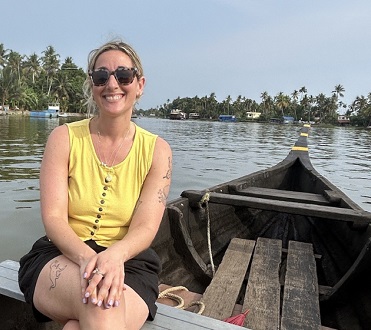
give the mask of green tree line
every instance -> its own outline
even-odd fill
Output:
[[[15,51],[7,49],[0,42],[0,106],[9,105],[11,109],[17,108],[25,110],[45,109],[51,103],[60,103],[61,110],[71,112],[85,112],[82,86],[86,76],[84,70],[77,67],[72,58],[68,56],[61,64],[60,55],[55,52],[54,46],[49,46],[44,50],[40,56],[35,53],[28,55],[23,55]]]
[[[274,96],[269,95],[266,91],[261,93],[260,102],[245,97],[240,95],[233,101],[230,95],[220,102],[217,101],[215,93],[201,97],[196,96],[192,98],[188,97],[183,98],[179,97],[170,102],[169,98],[163,105],[147,110],[151,113],[161,117],[168,117],[172,109],[179,109],[188,115],[193,112],[199,113],[201,119],[217,119],[219,115],[224,114],[234,115],[241,120],[249,120],[247,112],[261,112],[259,120],[266,121],[272,118],[281,118],[284,116],[292,116],[295,120],[310,121],[314,121],[322,123],[336,124],[340,112],[351,118],[351,124],[362,126],[367,126],[371,124],[371,91],[367,97],[362,96],[358,96],[349,106],[342,101],[346,89],[340,84],[335,86],[329,97],[322,93],[316,96],[310,95],[304,86],[288,95],[281,92]]]
[[[215,93],[201,97],[180,97],[148,110],[138,110],[139,113],[151,113],[161,117],[167,117],[173,109],[179,109],[186,113],[196,112],[200,114],[200,118],[209,119],[217,119],[220,114],[229,114],[234,115],[241,120],[248,120],[247,112],[261,112],[260,121],[285,116],[292,116],[295,120],[312,121],[335,124],[339,113],[344,113],[351,118],[352,124],[364,126],[371,125],[371,92],[366,96],[357,96],[355,100],[348,105],[342,101],[345,91],[344,87],[339,84],[334,87],[329,96],[322,93],[315,96],[308,93],[306,87],[302,87],[289,94],[281,92],[274,96],[270,95],[265,91],[261,93],[259,102],[240,95],[235,100],[229,95],[222,101],[217,100]],[[49,46],[40,54],[23,55],[15,51],[7,49],[0,42],[0,106],[8,105],[12,108],[17,108],[26,110],[45,109],[49,103],[59,103],[63,112],[86,112],[82,88],[86,73],[74,63],[72,57],[67,57],[62,64],[59,56],[53,46]]]

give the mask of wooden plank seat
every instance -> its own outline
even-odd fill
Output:
[[[58,323],[52,322],[39,324],[34,321],[32,315],[31,306],[24,302],[24,297],[18,286],[18,275],[19,263],[11,260],[7,260],[0,263],[0,302],[1,306],[0,313],[1,324],[0,328],[3,330],[20,329],[49,330],[59,330],[62,328]],[[147,321],[141,330],[181,330],[185,329],[206,330],[222,329],[231,330],[241,329],[241,327],[231,324],[186,311],[177,309],[157,302],[158,312],[154,321]]]
[[[287,266],[284,290],[281,323],[281,330],[292,329],[321,329],[319,301],[319,292],[317,279],[315,258],[313,254],[313,249],[312,244],[294,241],[290,241],[289,245],[287,261]]]
[[[209,192],[209,203],[217,203],[226,205],[230,205],[238,207],[249,207],[255,209],[259,209],[298,215],[318,217],[340,221],[344,221],[354,223],[358,225],[367,225],[371,223],[371,215],[369,212],[362,210],[355,210],[347,208],[336,207],[332,206],[318,205],[296,202],[284,201],[254,197],[221,193],[213,192]],[[193,190],[186,190],[188,191],[183,191],[181,195],[188,198],[190,205],[197,205],[206,192]]]
[[[287,253],[286,267],[282,267],[282,240],[263,238],[259,237],[256,242],[237,238],[232,240],[214,277],[205,292],[202,300],[206,306],[204,315],[219,319],[224,319],[232,315],[232,311],[244,279],[249,277],[241,311],[250,310],[245,319],[244,327],[255,330],[266,329],[321,329],[318,286],[315,260],[312,245],[308,243],[290,241]]]
[[[279,329],[280,319],[280,297],[281,287],[279,278],[282,252],[282,241],[273,239],[262,238],[258,238],[253,258],[249,277],[242,310],[250,309],[250,311],[245,321],[245,326],[254,329]]]
[[[320,194],[309,193],[303,192],[283,190],[267,188],[253,187],[247,187],[247,188],[236,190],[236,194],[246,196],[265,198],[276,200],[298,202],[319,205],[330,205],[330,201],[324,196]]]
[[[231,316],[236,303],[239,292],[243,281],[246,275],[247,269],[254,249],[255,241],[246,240],[237,238],[233,238],[230,243],[221,263],[214,277],[204,293],[202,300],[205,305],[205,309],[202,315],[214,318],[219,320],[223,320]]]

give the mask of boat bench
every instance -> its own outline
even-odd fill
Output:
[[[25,303],[24,297],[19,288],[18,281],[18,275],[19,263],[11,260],[7,260],[0,263],[0,322],[2,330],[12,330],[16,329],[21,330],[25,329],[42,330],[59,330],[63,327],[55,322],[41,323],[36,323],[32,314],[31,306]],[[241,329],[241,327],[206,317],[190,312],[174,308],[163,304],[157,303],[158,311],[154,321],[147,321],[141,330],[182,330],[186,329],[205,330],[223,329],[230,330],[234,330]]]
[[[334,199],[326,198],[330,194],[326,191],[326,196],[319,194],[310,193],[294,191],[274,189],[269,188],[253,187],[248,187],[246,188],[235,190],[239,195],[255,197],[262,198],[267,198],[275,200],[295,202],[299,202],[303,203],[319,205],[330,205]]]
[[[315,194],[301,193],[295,199],[293,192],[286,192],[274,189],[260,188],[255,188],[261,192],[265,189],[265,196],[260,194],[259,197],[250,196],[249,188],[234,191],[235,194],[222,193],[213,191],[208,193],[208,202],[239,207],[249,207],[249,208],[307,216],[318,217],[340,221],[345,221],[358,226],[363,229],[371,223],[371,213],[360,209],[354,209],[338,207],[327,205],[323,205],[325,197]],[[205,191],[189,190],[181,192],[181,196],[189,199],[189,206],[199,207],[199,202],[205,194]],[[312,203],[305,199],[306,197],[310,199]],[[280,193],[281,198],[277,198]],[[329,192],[326,194],[330,196]]]
[[[205,292],[202,299],[206,306],[203,314],[220,320],[230,317],[239,296],[244,293],[242,311],[250,310],[245,319],[244,327],[256,330],[261,329],[321,329],[318,285],[315,260],[312,245],[308,243],[290,241],[287,253],[287,261],[285,267],[281,266],[282,254],[282,241],[273,239],[260,238],[256,241],[234,238],[231,242],[215,275]],[[284,278],[280,279],[280,269],[286,267]],[[248,277],[246,291],[241,283]]]

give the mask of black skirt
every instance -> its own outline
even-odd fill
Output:
[[[149,311],[148,319],[153,320],[157,310],[156,302],[158,295],[158,275],[161,269],[160,259],[153,249],[147,249],[125,263],[125,277],[124,282],[130,287],[144,300],[148,307]],[[18,275],[19,285],[25,297],[26,302],[32,304],[33,313],[38,322],[47,322],[51,320],[36,309],[33,304],[33,297],[37,280],[40,273],[43,268],[49,261],[62,254],[56,246],[45,236],[35,242],[30,251],[20,259],[20,267]],[[104,251],[107,248],[96,245],[95,241],[90,240],[85,242],[97,253]]]

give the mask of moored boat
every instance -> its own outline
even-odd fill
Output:
[[[178,109],[174,109],[170,111],[169,119],[176,120],[181,120],[185,119],[185,113]]]
[[[350,125],[350,118],[344,115],[339,115],[337,119],[338,124],[342,126],[349,125]]]
[[[195,119],[193,120],[197,119],[200,119],[200,114],[196,112],[192,112],[190,113],[189,114],[188,119]]]
[[[229,115],[221,114],[223,115],[219,115],[218,120],[222,122],[236,122],[237,120],[237,118],[233,115]]]
[[[48,118],[56,118],[58,117],[60,113],[59,114],[60,109],[59,104],[50,104],[47,109],[43,110],[36,110],[30,111],[30,115],[31,117]]]
[[[280,242],[283,251],[287,251],[291,243],[310,244],[313,248],[318,291],[318,299],[322,325],[339,329],[362,329],[371,328],[371,286],[368,279],[371,274],[371,213],[365,211],[314,169],[309,158],[307,140],[309,126],[304,126],[299,138],[285,159],[273,167],[200,191],[184,191],[179,198],[168,203],[161,227],[153,245],[162,260],[163,268],[160,278],[162,283],[172,286],[184,286],[197,293],[204,294],[213,277],[212,266],[218,269],[226,250],[232,239],[239,238],[256,241],[263,239],[270,239]],[[286,277],[287,253],[282,252],[278,277]],[[248,268],[244,282],[245,287],[250,275]],[[244,297],[239,296],[236,304],[243,302]]]

